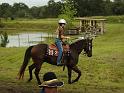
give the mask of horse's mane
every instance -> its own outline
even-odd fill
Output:
[[[71,47],[79,45],[83,40],[84,42],[84,39],[81,39],[77,40],[77,41],[72,43],[71,45],[70,43],[70,47]]]
[[[82,39],[78,40],[70,45],[70,49],[72,50],[76,50],[78,53],[79,54],[80,54],[83,48],[85,43],[85,39]]]

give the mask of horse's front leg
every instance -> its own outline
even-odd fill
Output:
[[[71,84],[71,79],[72,69],[68,66],[67,65],[68,71],[68,83]]]
[[[78,72],[78,77],[74,80],[71,82],[73,83],[78,81],[81,75],[81,71],[79,70],[77,66],[73,66],[75,67],[72,67],[72,70],[76,72],[77,74]]]

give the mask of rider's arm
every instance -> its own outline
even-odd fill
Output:
[[[69,39],[71,37],[65,36],[64,35],[64,29],[63,28],[59,28],[59,35],[61,38],[62,39]]]
[[[70,37],[62,35],[61,34],[61,38],[64,39],[69,39]]]

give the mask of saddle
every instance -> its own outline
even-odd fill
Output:
[[[48,55],[54,56],[58,56],[58,54],[59,52],[57,47],[56,44],[52,44],[48,46]],[[64,44],[62,45],[63,47],[63,52],[66,53],[70,51],[69,45],[68,44]]]

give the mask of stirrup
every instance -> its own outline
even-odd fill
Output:
[[[59,63],[59,64],[56,65],[58,66],[63,66],[64,64],[63,63]]]

